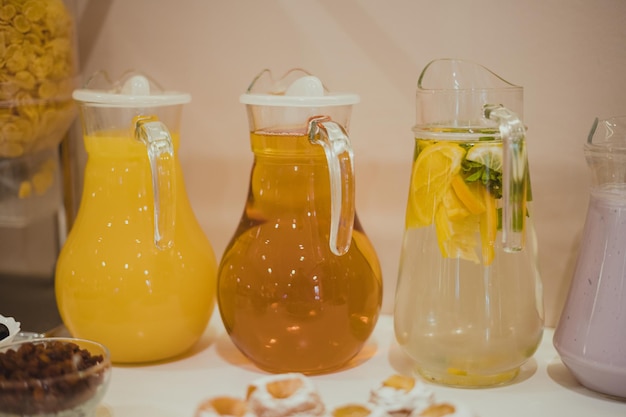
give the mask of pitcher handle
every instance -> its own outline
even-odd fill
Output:
[[[508,252],[515,252],[523,249],[525,242],[525,234],[527,183],[527,159],[525,141],[525,126],[516,114],[501,105],[486,104],[483,109],[485,117],[498,123],[503,145],[502,202],[502,237],[503,249]]]
[[[154,242],[157,248],[163,250],[170,248],[173,244],[173,239],[175,216],[175,177],[176,173],[174,151],[171,136],[166,126],[154,117],[145,117],[137,120],[135,126],[135,138],[146,145],[151,170],[154,202]]]
[[[355,215],[355,194],[353,152],[348,135],[343,127],[333,121],[327,116],[311,118],[309,124],[309,139],[311,143],[321,145],[324,150],[328,164],[331,195],[331,218],[329,244],[331,252],[340,257],[349,250],[351,242]]]

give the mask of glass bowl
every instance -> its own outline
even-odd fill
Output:
[[[112,366],[108,349],[99,343],[83,339],[56,337],[26,340],[0,347],[0,417],[30,416],[81,417],[93,416],[109,385]]]

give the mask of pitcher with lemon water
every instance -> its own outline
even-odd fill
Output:
[[[164,91],[153,81],[141,73],[128,73],[114,83],[102,72],[90,79],[85,88],[74,91],[74,97],[79,103],[88,160],[85,169],[83,194],[77,217],[58,259],[55,282],[57,302],[62,319],[72,336],[99,341],[109,347],[113,362],[121,363],[154,361],[173,357],[190,348],[204,332],[214,308],[217,266],[212,247],[198,224],[187,197],[178,156],[181,106],[191,100],[189,94]]]
[[[394,312],[395,334],[399,344],[415,363],[417,372],[429,380],[451,386],[489,386],[507,383],[517,375],[521,366],[533,355],[542,337],[543,327],[542,289],[537,260],[537,248],[532,221],[531,194],[525,143],[526,129],[521,120],[523,108],[523,88],[509,83],[482,66],[468,61],[441,59],[429,63],[420,75],[417,92],[417,122],[414,129],[415,147]]]

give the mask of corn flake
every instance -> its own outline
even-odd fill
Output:
[[[11,4],[5,4],[7,5],[3,5],[0,9],[0,21],[5,22],[10,22],[12,18],[16,15],[17,11],[15,6]]]
[[[28,32],[29,31],[31,27],[30,22],[24,15],[20,14],[17,14],[13,19],[12,23],[14,28],[19,32],[23,34]]]
[[[45,6],[44,2],[40,1],[28,1],[23,8],[23,13],[26,18],[31,22],[37,22],[41,21],[44,17],[46,13]]]

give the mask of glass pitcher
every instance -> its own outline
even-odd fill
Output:
[[[591,175],[591,187],[587,215],[576,266],[568,297],[555,332],[553,343],[563,362],[581,384],[591,389],[605,394],[626,398],[626,264],[624,260],[626,251],[626,115],[602,120],[596,120],[585,144],[584,151]]]
[[[394,312],[395,335],[399,344],[415,363],[417,372],[430,381],[453,386],[487,386],[506,383],[518,374],[520,366],[532,356],[542,338],[543,326],[542,290],[536,255],[537,248],[532,222],[531,197],[525,143],[525,128],[520,119],[523,108],[522,88],[508,83],[482,66],[468,61],[442,59],[430,62],[420,75],[417,91],[417,123],[414,129],[415,145]]]
[[[188,94],[162,91],[159,86],[141,73],[128,73],[115,83],[111,83],[103,72],[91,78],[85,89],[76,90],[73,95],[79,106],[87,155],[82,198],[75,222],[58,258],[55,283],[56,298],[62,319],[73,336],[99,341],[109,348],[114,362],[142,362],[160,360],[180,354],[192,346],[204,332],[214,307],[217,265],[212,247],[198,224],[187,197],[177,153],[180,139],[179,128],[182,105],[191,100]]]
[[[238,349],[259,367],[271,372],[300,372],[308,374],[320,373],[339,368],[359,353],[376,324],[382,300],[382,282],[380,265],[373,247],[366,236],[355,212],[353,154],[347,131],[352,104],[359,100],[355,94],[330,94],[316,77],[296,68],[276,82],[267,69],[257,76],[240,101],[247,106],[251,146],[254,156],[247,199],[239,225],[225,251],[218,271],[218,303],[225,328]]]

